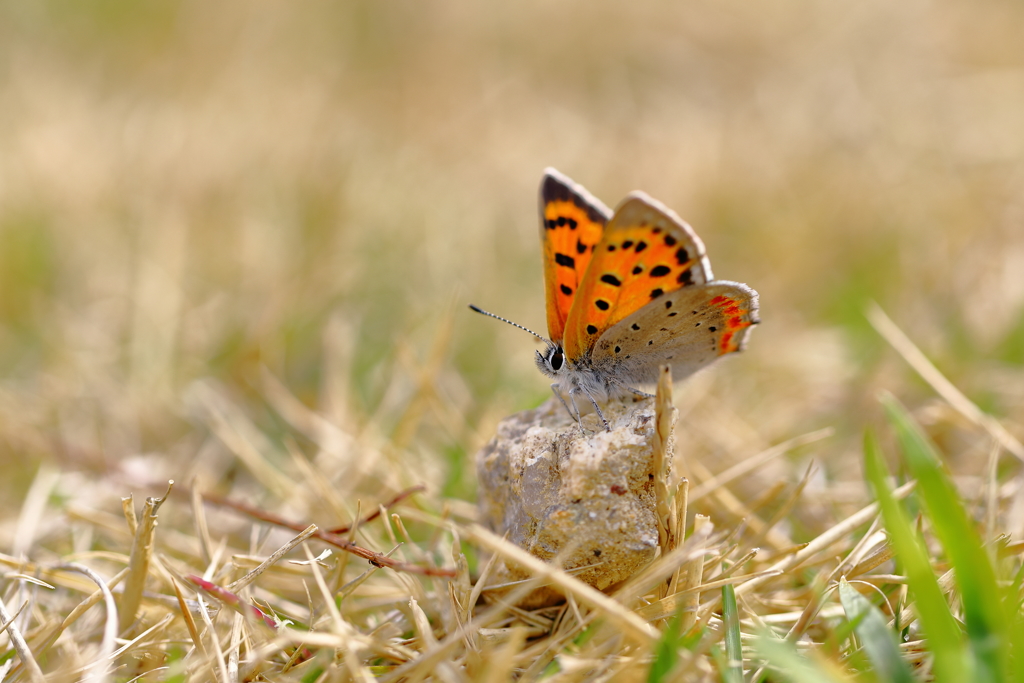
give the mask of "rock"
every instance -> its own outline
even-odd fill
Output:
[[[551,561],[561,553],[562,568],[594,567],[571,573],[586,583],[601,590],[629,578],[653,559],[658,549],[653,462],[655,412],[653,398],[623,404],[614,400],[601,408],[612,429],[606,432],[594,415],[584,415],[585,435],[554,397],[539,408],[511,416],[499,424],[496,436],[477,454],[476,463],[480,485],[479,502],[483,523],[540,559]],[[565,598],[555,588],[541,587],[518,604],[532,608],[558,603]],[[488,586],[530,577],[520,567],[500,564],[487,581]]]

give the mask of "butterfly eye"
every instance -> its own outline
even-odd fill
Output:
[[[559,370],[562,366],[564,361],[562,350],[555,348],[552,353],[550,357],[549,361],[551,368],[555,371]]]

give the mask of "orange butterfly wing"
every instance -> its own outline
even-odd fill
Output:
[[[568,316],[578,289],[612,212],[601,202],[571,180],[550,167],[545,171],[540,190],[541,235],[543,250],[548,328],[550,339],[558,344],[562,341]]]
[[[608,223],[596,248],[592,253],[586,273],[580,283],[565,323],[564,350],[568,360],[577,361],[589,354],[604,331],[657,298],[690,285],[702,285],[713,278],[703,244],[694,231],[668,208],[641,192],[633,192],[621,203]]]

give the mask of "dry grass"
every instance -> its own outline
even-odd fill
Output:
[[[862,471],[861,431],[869,425],[888,435],[876,398],[883,389],[901,398],[937,444],[982,532],[1015,567],[1024,530],[1020,440],[1024,437],[1024,126],[1024,63],[1019,48],[1024,11],[1017,2],[829,3],[658,2],[524,3],[495,7],[364,0],[338,4],[16,2],[0,6],[0,509],[0,671],[10,680],[485,680],[643,680],[680,605],[691,632],[673,677],[718,680],[723,667],[722,584],[735,582],[747,680],[764,670],[747,637],[766,626],[838,671],[858,668],[835,587],[844,575],[892,616],[910,608]],[[761,293],[763,321],[746,353],[676,388],[676,471],[689,479],[685,540],[616,594],[595,596],[569,574],[537,571],[568,591],[566,606],[528,613],[486,599],[488,552],[515,554],[475,524],[473,456],[503,416],[546,399],[547,385],[532,366],[530,339],[466,312],[471,301],[538,329],[543,318],[534,194],[543,167],[557,166],[611,205],[631,189],[643,189],[672,207],[701,232],[719,277],[748,282]],[[927,671],[931,663],[912,623],[902,653]],[[925,523],[936,572],[953,591],[948,564]],[[382,510],[403,491],[426,487]]]

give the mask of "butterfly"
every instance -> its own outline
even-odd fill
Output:
[[[541,372],[553,379],[552,390],[583,429],[576,396],[588,398],[606,429],[610,429],[599,403],[631,395],[652,396],[637,387],[656,382],[661,365],[670,365],[673,378],[679,380],[714,362],[718,357],[744,349],[751,327],[758,323],[758,293],[743,283],[714,280],[704,245],[693,229],[667,207],[640,191],[632,192],[612,211],[573,180],[550,168],[546,169],[540,188],[540,212],[549,339],[522,326],[471,305],[473,309],[524,329],[544,341],[547,349],[537,352],[536,363]]]

